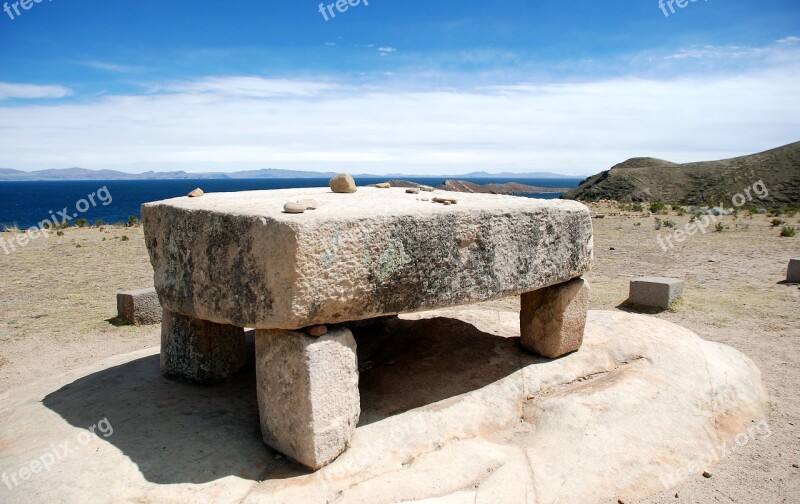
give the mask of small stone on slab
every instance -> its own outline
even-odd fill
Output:
[[[433,197],[433,201],[437,203],[450,204],[458,204],[458,199],[454,198],[435,197],[434,199]]]
[[[196,188],[187,195],[191,198],[200,197],[204,195],[204,191],[200,188]]]
[[[342,173],[334,177],[330,180],[330,187],[333,193],[355,193],[357,189],[355,181],[351,175],[346,173]]]
[[[420,192],[420,188],[408,188],[410,189],[406,189],[406,193],[413,194],[419,194]]]
[[[300,214],[306,212],[307,206],[302,203],[289,202],[284,205],[284,212],[291,214]]]
[[[639,305],[664,309],[668,309],[672,302],[682,294],[684,288],[684,284],[683,280],[675,278],[649,277],[642,277],[631,280],[630,285],[630,292],[628,302]]]
[[[391,184],[387,182],[382,182],[384,183],[378,183],[375,185],[377,188],[386,189],[391,188]]]

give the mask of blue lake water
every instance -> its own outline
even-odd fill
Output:
[[[52,217],[62,221],[59,212],[65,212],[72,219],[83,218],[93,223],[98,219],[111,223],[127,221],[130,215],[138,216],[141,203],[187,195],[193,188],[200,187],[206,192],[229,192],[286,188],[327,187],[328,178],[287,178],[280,179],[123,180],[119,181],[34,181],[0,182],[0,226],[16,225],[23,230]],[[473,178],[468,180],[475,183],[493,183],[516,182],[542,187],[565,188],[576,187],[581,179],[483,179]],[[438,187],[445,179],[440,177],[404,177],[403,179]],[[362,185],[384,182],[387,178],[356,178],[357,184]],[[560,198],[560,192],[526,196],[548,199]]]

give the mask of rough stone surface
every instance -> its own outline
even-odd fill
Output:
[[[141,206],[146,242],[154,269],[154,282],[164,307],[199,319],[261,329],[298,329],[317,324],[336,323],[486,300],[520,294],[579,277],[589,269],[592,258],[592,225],[588,209],[578,202],[460,193],[458,206],[422,205],[401,188],[381,189],[365,187],[344,199],[324,188],[208,194],[200,199],[178,198]],[[319,209],[299,217],[282,213],[284,202],[310,198],[319,201]]]
[[[800,259],[791,259],[787,271],[787,282],[794,283],[800,283]]]
[[[121,292],[117,293],[117,306],[118,316],[129,323],[137,325],[148,325],[160,323],[162,319],[162,310],[155,288],[148,288]]]
[[[195,319],[164,310],[163,315],[161,341],[161,368],[165,374],[177,376],[197,383],[208,384],[221,382],[231,377],[244,366],[246,357],[245,334],[243,328]]]
[[[639,305],[664,309],[669,308],[670,304],[682,294],[684,287],[684,282],[676,278],[646,277],[641,277],[631,280],[630,285],[630,292],[628,301]]]
[[[330,180],[330,189],[335,193],[354,193],[357,191],[357,187],[355,181],[352,176],[346,173],[342,173],[334,177]]]
[[[292,331],[260,330],[256,332],[256,357],[257,391],[263,439],[265,443],[312,469],[323,467],[340,455],[348,446],[359,419],[360,411],[356,343],[350,331],[341,327],[319,338]]]
[[[577,278],[565,283],[522,294],[521,299],[520,325],[521,343],[524,348],[537,354],[549,358],[557,358],[578,350],[582,344],[589,302],[589,282],[582,278]]]
[[[25,386],[0,392],[0,473],[12,474],[67,441],[73,451],[54,465],[11,488],[0,482],[0,502],[73,502],[314,503],[321,502],[385,504],[416,501],[468,503],[548,503],[633,502],[662,488],[679,473],[696,478],[704,471],[718,473],[715,463],[699,464],[727,442],[724,464],[729,468],[745,461],[735,442],[736,435],[754,429],[748,441],[754,451],[775,441],[767,438],[763,418],[767,397],[759,370],[746,356],[727,346],[703,340],[690,331],[656,318],[619,312],[589,312],[583,350],[551,362],[531,355],[518,347],[519,313],[468,309],[406,315],[388,325],[388,334],[354,334],[359,344],[376,338],[375,346],[392,345],[361,377],[362,418],[348,450],[331,464],[312,474],[264,446],[259,432],[253,356],[244,372],[216,387],[199,387],[164,378],[158,370],[158,348],[118,356],[63,374],[34,378]],[[107,416],[114,434],[86,436],[87,429]]]

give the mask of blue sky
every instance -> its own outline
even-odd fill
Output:
[[[795,0],[756,1],[711,0],[659,6],[658,0],[545,2],[396,1],[372,0],[323,16],[319,1],[270,2],[249,0],[196,2],[27,0],[0,13],[0,166],[27,170],[75,166],[139,172],[147,170],[227,171],[265,167],[383,173],[438,174],[474,171],[552,171],[580,175],[594,173],[630,157],[648,155],[680,162],[727,157],[764,150],[800,139],[800,4]]]

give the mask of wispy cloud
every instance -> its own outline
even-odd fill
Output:
[[[337,84],[319,81],[309,81],[285,79],[272,79],[249,76],[224,76],[220,77],[210,77],[194,81],[175,83],[164,86],[153,86],[155,92],[164,91],[180,94],[200,94],[224,97],[257,98],[269,98],[295,96],[308,97],[324,92],[334,91],[338,88]]]
[[[377,49],[381,56],[385,56],[395,52],[397,51],[397,49],[393,47],[380,47]]]
[[[10,99],[14,98],[21,99],[56,99],[73,95],[72,90],[64,86],[56,85],[40,85],[0,82],[0,100]]]
[[[114,73],[126,74],[139,72],[143,69],[137,66],[93,60],[79,61],[79,64],[85,67],[97,70]]]

